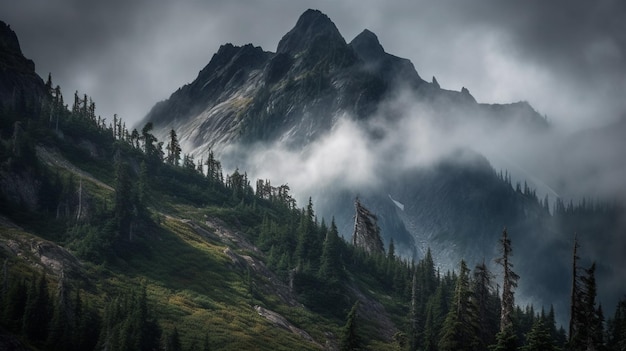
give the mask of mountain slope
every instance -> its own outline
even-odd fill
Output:
[[[155,134],[164,138],[171,128],[176,130],[184,149],[195,157],[205,159],[210,148],[222,157],[227,169],[248,169],[251,176],[280,175],[277,170],[299,169],[310,175],[310,184],[303,180],[298,183],[303,189],[294,189],[301,199],[314,196],[320,216],[327,218],[335,216],[341,235],[348,237],[353,226],[352,202],[357,195],[373,212],[381,214],[381,235],[386,246],[393,239],[403,257],[422,257],[430,246],[445,270],[455,267],[460,256],[477,263],[493,255],[495,243],[505,225],[521,243],[520,257],[550,250],[565,252],[571,244],[572,234],[568,226],[564,226],[553,207],[558,198],[543,199],[532,188],[545,185],[540,181],[523,187],[524,179],[534,175],[518,171],[515,159],[506,159],[508,149],[523,149],[529,144],[550,138],[552,129],[548,122],[526,102],[503,104],[478,103],[466,88],[456,91],[442,89],[434,79],[432,83],[424,81],[409,61],[386,53],[374,33],[365,30],[347,44],[327,15],[315,10],[307,10],[280,42],[275,54],[249,45],[242,47],[224,45],[193,82],[179,89],[168,99],[158,103],[141,122],[155,122]],[[481,149],[503,157],[516,171],[515,178],[497,173]],[[538,280],[521,284],[529,299],[535,299],[532,286],[548,284],[563,274],[554,271],[552,277],[537,274]],[[618,233],[624,225],[620,221],[609,220],[610,233]],[[520,263],[522,273],[532,274],[537,268],[533,263]],[[564,270],[567,266],[567,257],[559,254],[558,268]],[[557,289],[552,296],[567,297],[566,289]],[[604,278],[612,281],[616,271],[608,269]],[[596,242],[589,238],[585,244],[595,248]],[[327,173],[332,174],[326,179],[317,179]],[[607,262],[618,259],[614,254]]]
[[[158,137],[164,137],[169,129],[175,128],[185,149],[197,156],[206,154],[209,148],[221,150],[228,145],[237,142],[250,143],[260,141],[272,142],[278,140],[290,144],[303,146],[325,134],[345,115],[358,119],[369,119],[376,113],[381,103],[395,94],[400,88],[409,89],[418,101],[429,101],[441,106],[452,104],[464,106],[483,113],[486,107],[477,104],[466,89],[461,92],[443,90],[421,79],[410,61],[386,53],[372,32],[365,30],[348,45],[330,19],[317,10],[307,10],[299,19],[293,29],[282,38],[275,54],[250,45],[236,47],[230,44],[223,45],[194,81],[176,91],[170,98],[155,105],[141,123],[153,122]],[[488,108],[495,118],[506,119],[509,114],[509,105]],[[544,120],[531,109],[522,112],[532,124],[543,124]]]

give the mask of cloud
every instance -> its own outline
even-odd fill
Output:
[[[295,23],[299,15],[307,8],[318,8],[329,15],[348,41],[366,27],[375,32],[388,52],[411,59],[422,77],[436,76],[443,87],[456,90],[466,86],[480,102],[506,102],[526,100],[562,127],[571,130],[606,124],[625,113],[626,83],[623,74],[626,70],[626,3],[618,0],[595,2],[583,1],[525,1],[520,3],[485,0],[468,2],[446,1],[400,1],[391,3],[379,0],[328,2],[315,1],[295,2],[283,0],[262,3],[199,1],[172,2],[144,0],[129,2],[119,0],[103,2],[70,0],[52,4],[41,0],[24,0],[17,2],[2,2],[0,8],[3,17],[17,32],[27,57],[34,59],[39,73],[45,77],[49,71],[69,96],[76,90],[94,97],[98,112],[107,118],[116,112],[131,124],[138,121],[156,102],[165,98],[183,84],[191,82],[221,44],[229,42],[241,45],[251,42],[273,52],[279,40]]]

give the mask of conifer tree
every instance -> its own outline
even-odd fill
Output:
[[[606,346],[609,351],[620,351],[626,349],[626,299],[621,299],[618,303],[613,317],[607,321],[607,342]]]
[[[537,318],[532,327],[530,331],[526,335],[526,344],[520,349],[523,351],[554,351],[558,350],[554,340],[550,334],[549,326],[546,325],[543,318]]]
[[[45,341],[48,334],[48,327],[51,317],[51,307],[47,281],[45,273],[38,280],[33,279],[31,283],[27,294],[27,298],[24,310],[23,324],[23,332],[30,340],[37,341]]]
[[[488,269],[484,261],[477,265],[474,270],[473,289],[477,308],[478,320],[478,335],[480,343],[480,348],[484,350],[495,341],[494,337],[498,330],[498,313],[499,305],[497,297],[493,292],[492,274]]]
[[[182,347],[181,345],[179,333],[177,328],[175,326],[174,329],[171,334],[167,337],[167,345],[166,350],[169,351],[182,351]]]
[[[517,337],[513,325],[512,316],[515,305],[514,300],[514,293],[513,289],[517,287],[517,283],[519,276],[512,269],[513,265],[510,261],[510,257],[512,253],[511,243],[505,227],[500,242],[500,249],[502,256],[496,259],[496,263],[502,266],[503,270],[503,285],[501,302],[500,323],[500,329],[496,336],[496,343],[489,348],[493,351],[503,351],[516,350],[517,346]]]
[[[331,224],[330,230],[327,231],[323,245],[322,254],[320,260],[319,278],[327,282],[336,283],[340,281],[341,274],[340,251],[340,240],[334,218],[333,217]]]
[[[361,337],[359,336],[358,325],[358,312],[359,302],[357,301],[352,307],[347,317],[346,323],[343,329],[343,333],[341,338],[340,351],[352,351],[361,350],[363,345],[362,344]]]
[[[500,323],[500,331],[502,332],[508,327],[512,327],[512,313],[515,306],[513,289],[517,287],[517,281],[519,280],[519,276],[512,269],[513,265],[509,258],[512,256],[512,250],[511,243],[505,227],[503,231],[502,237],[500,241],[501,246],[500,249],[502,256],[497,259],[496,262],[503,267],[503,281],[501,306]]]
[[[182,150],[177,139],[177,135],[174,129],[171,129],[169,136],[169,141],[166,148],[167,152],[166,162],[172,165],[178,166],[181,158],[181,152]]]
[[[19,332],[22,326],[23,317],[27,299],[27,292],[28,290],[24,281],[22,280],[15,280],[10,287],[7,293],[4,309],[4,318],[10,330],[14,332]]]
[[[441,334],[441,338],[439,342],[439,351],[451,351],[474,350],[478,348],[479,344],[478,336],[477,313],[474,298],[470,286],[469,270],[463,260],[461,264],[459,275],[457,279],[454,295],[450,308],[442,327]]]

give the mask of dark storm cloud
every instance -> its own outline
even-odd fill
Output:
[[[366,27],[375,32],[388,52],[411,59],[422,76],[427,79],[435,75],[444,88],[458,90],[465,85],[480,102],[504,102],[527,100],[552,120],[571,129],[602,123],[624,113],[626,89],[626,3],[622,1],[534,1],[512,2],[492,0],[470,1],[413,1],[349,0],[340,2],[275,0],[266,2],[228,1],[91,1],[67,0],[63,1],[24,0],[0,3],[0,16],[16,30],[26,55],[36,61],[38,72],[44,77],[49,71],[70,97],[75,89],[93,96],[99,113],[108,118],[115,112],[131,122],[137,122],[156,101],[166,98],[180,86],[193,80],[199,71],[223,43],[245,44],[252,43],[274,52],[280,37],[288,31],[306,8],[318,8],[328,14],[348,41]]]

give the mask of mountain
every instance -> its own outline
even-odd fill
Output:
[[[520,108],[516,105],[479,105],[465,88],[460,92],[444,90],[421,79],[410,61],[386,53],[374,33],[365,30],[348,44],[328,17],[317,10],[307,10],[298,20],[294,28],[281,39],[275,52],[267,52],[250,44],[239,47],[228,44],[222,46],[193,82],[180,88],[167,99],[155,105],[140,124],[153,122],[157,135],[164,137],[168,130],[174,128],[186,149],[199,157],[210,149],[221,150],[228,144],[239,142],[246,143],[280,141],[289,144],[303,146],[325,134],[345,115],[358,120],[373,118],[381,103],[395,94],[402,88],[408,89],[418,101],[429,101],[441,106],[452,104],[477,113],[484,113],[495,119],[505,119],[514,114],[545,127],[545,121],[531,107]]]
[[[17,48],[14,32],[3,30],[0,42],[9,43],[13,54],[0,57],[5,76],[21,78],[3,82],[9,91],[21,91],[19,104],[12,98],[0,111],[0,259],[3,263],[0,297],[0,349],[75,350],[287,349],[312,350],[352,347],[379,350],[414,348],[463,343],[451,330],[459,329],[484,349],[496,341],[499,292],[487,268],[476,266],[471,285],[467,265],[462,260],[460,274],[442,270],[450,259],[458,261],[460,252],[470,260],[477,254],[470,249],[489,246],[499,238],[471,232],[481,225],[488,229],[499,219],[514,223],[510,231],[526,233],[513,241],[523,281],[534,282],[533,291],[546,301],[559,301],[559,292],[572,286],[563,278],[572,248],[560,233],[561,228],[614,233],[621,218],[620,207],[586,202],[576,205],[556,201],[553,214],[527,184],[513,188],[509,174],[496,174],[485,157],[472,150],[453,148],[429,164],[411,164],[400,168],[394,153],[400,145],[386,142],[399,139],[397,130],[378,124],[379,118],[365,115],[355,121],[338,120],[329,132],[360,128],[375,149],[391,149],[387,166],[398,166],[397,170],[381,167],[375,175],[385,180],[373,188],[357,188],[362,194],[353,206],[355,189],[342,182],[319,190],[322,208],[338,208],[336,221],[316,210],[312,198],[300,209],[287,185],[272,186],[270,179],[257,182],[256,192],[244,170],[223,174],[220,161],[209,157],[206,171],[191,158],[162,154],[161,142],[147,125],[140,133],[129,132],[119,119],[108,125],[95,114],[95,105],[88,96],[76,97],[70,110],[58,89],[52,90],[50,80],[43,86]],[[318,65],[289,52],[317,50],[328,40],[334,40],[344,58],[325,57],[339,76],[350,53],[326,17],[315,11],[308,13],[280,46],[297,65]],[[603,322],[594,294],[608,286],[624,291],[618,276],[601,260],[590,268],[575,270],[579,277],[575,295],[586,303],[574,304],[579,330],[597,333]],[[537,332],[551,345],[564,346],[566,333],[558,330],[554,310],[538,319],[532,307],[514,309],[514,329],[520,344],[531,345]],[[371,63],[384,62],[395,69],[374,65],[358,68],[389,79],[408,67],[407,61],[382,54],[369,32],[354,45]],[[602,234],[592,238],[603,245],[593,246],[581,236],[578,267],[585,268],[593,248],[602,247],[610,258],[620,239]],[[609,325],[607,347],[623,344],[623,300]],[[354,215],[354,245],[340,238],[339,224]],[[422,260],[416,257],[424,237],[441,256],[426,250]],[[329,138],[323,134],[302,147],[312,152]],[[293,39],[318,34],[323,38],[310,44]],[[592,339],[576,341],[598,349],[605,343]],[[405,119],[392,115],[385,121],[406,127]],[[417,92],[431,85],[415,79]],[[484,110],[461,92],[467,105]],[[602,280],[607,274],[617,277],[617,283]],[[391,239],[408,254],[392,249]],[[477,314],[468,304],[475,295]],[[166,140],[176,145],[175,132]],[[532,272],[528,264],[543,267]],[[514,108],[528,110],[526,103]],[[452,117],[443,124],[460,121]],[[539,225],[544,231],[532,232]]]
[[[41,104],[41,100],[46,96],[46,89],[43,81],[35,72],[35,65],[33,61],[24,57],[22,53],[18,39],[14,31],[4,22],[0,21],[0,106],[6,106],[19,107],[22,109],[33,108],[37,105]]]
[[[356,196],[373,212],[378,214],[383,242],[387,245],[393,238],[398,253],[407,258],[420,258],[430,247],[444,269],[455,268],[460,256],[475,264],[495,254],[494,244],[505,226],[520,247],[519,256],[548,255],[549,250],[565,252],[571,247],[573,232],[557,218],[555,207],[561,199],[553,194],[550,200],[533,190],[546,185],[517,166],[516,160],[506,158],[507,148],[550,138],[553,127],[525,101],[503,104],[478,103],[465,86],[459,91],[443,90],[435,78],[430,83],[422,79],[410,61],[387,53],[374,33],[366,29],[347,44],[330,18],[316,10],[306,10],[279,43],[275,53],[252,46],[223,45],[193,82],[178,89],[166,100],[156,104],[140,124],[152,122],[159,137],[165,139],[171,129],[175,130],[185,151],[199,159],[205,159],[211,149],[230,167],[250,170],[251,175],[272,173],[272,168],[288,170],[281,157],[310,172],[317,173],[318,168],[338,168],[338,174],[328,182],[314,183],[313,176],[304,196],[314,196],[320,217],[335,217],[341,235],[349,237],[354,225],[352,204]],[[533,275],[537,262],[527,262],[520,258],[520,270],[535,277],[520,286],[529,301],[549,301],[533,293],[534,286],[549,286],[552,281],[564,282],[562,271],[568,268],[567,255],[560,255],[550,275]],[[358,134],[352,145],[339,144],[362,152],[366,161],[351,156],[349,150],[335,150],[344,157],[343,163],[320,161],[313,166],[307,164],[326,141],[341,139],[345,130]],[[498,172],[481,149],[492,138],[499,144],[486,146],[493,154],[503,154],[515,177],[513,182],[510,171]],[[612,219],[601,226],[616,234],[624,226],[620,221]],[[564,300],[568,290],[556,288],[541,295]],[[615,272],[608,263],[617,257],[613,255],[603,263],[605,279],[613,279]],[[370,181],[355,185],[343,180],[358,172]],[[583,239],[588,247],[595,248],[597,244],[590,236]],[[348,167],[353,164],[377,165],[362,169]],[[560,304],[559,311],[565,311],[565,304]],[[327,158],[335,156],[330,152],[324,154]],[[269,159],[277,163],[264,164]]]

